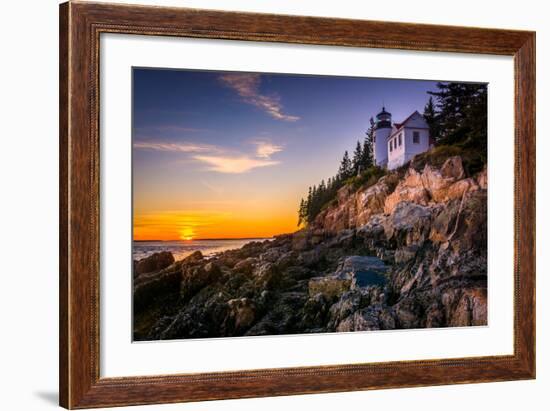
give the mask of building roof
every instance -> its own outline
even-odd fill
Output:
[[[404,128],[406,128],[407,123],[411,118],[417,114],[417,115],[422,116],[416,109],[414,112],[410,114],[407,118],[400,123],[398,123],[394,122],[393,127],[391,132],[386,139],[387,140],[391,139],[392,137]],[[429,128],[427,127],[413,127],[416,128]]]

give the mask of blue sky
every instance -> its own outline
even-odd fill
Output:
[[[206,222],[210,213],[219,219],[272,228],[258,229],[258,235],[289,231],[291,219],[295,227],[297,205],[308,187],[335,174],[344,150],[353,151],[357,140],[362,140],[369,125],[369,118],[379,112],[383,104],[398,123],[415,110],[422,111],[429,97],[426,91],[435,89],[435,82],[341,77],[149,69],[134,68],[133,73],[133,148],[134,170],[134,213],[138,216],[151,216],[149,226],[154,225],[154,217],[168,212],[172,215],[201,215]],[[193,237],[215,237],[214,227],[201,229],[198,222]],[[229,234],[233,237],[254,234],[249,230],[243,230],[243,234]],[[279,230],[274,222],[283,222]]]

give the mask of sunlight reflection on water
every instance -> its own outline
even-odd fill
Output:
[[[238,249],[250,242],[267,240],[264,238],[258,238],[256,239],[227,239],[205,240],[196,240],[160,241],[141,241],[133,243],[133,260],[139,260],[157,252],[168,251],[174,255],[175,260],[181,260],[195,251],[199,250],[206,256],[207,256],[233,249]]]

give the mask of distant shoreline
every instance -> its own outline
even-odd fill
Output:
[[[183,241],[181,242],[190,241],[226,241],[233,240],[237,241],[244,240],[266,240],[275,238],[275,235],[270,237],[255,237],[233,238],[198,238],[190,240],[177,239],[167,240],[152,239],[150,240],[132,240],[136,243],[147,242],[168,242]]]

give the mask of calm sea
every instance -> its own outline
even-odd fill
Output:
[[[133,260],[139,260],[157,252],[168,251],[172,253],[176,261],[184,258],[195,251],[199,250],[206,256],[211,255],[232,249],[237,249],[250,242],[255,241],[264,241],[266,238],[260,238],[256,239],[226,239],[204,240],[190,240],[168,241],[141,241],[133,243]]]

